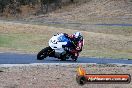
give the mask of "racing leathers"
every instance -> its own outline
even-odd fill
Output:
[[[69,35],[65,33],[63,34],[70,39],[72,44],[72,46],[70,47],[65,47],[65,50],[71,53],[74,53],[78,55],[76,56],[79,56],[79,52],[83,51],[82,50],[83,44],[84,46],[84,41],[83,36],[80,36],[77,38],[76,39],[74,35]]]

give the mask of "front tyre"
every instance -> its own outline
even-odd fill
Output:
[[[48,56],[48,51],[52,48],[49,47],[47,47],[43,49],[37,54],[37,60],[42,60]]]

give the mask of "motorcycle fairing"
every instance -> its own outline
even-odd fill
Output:
[[[64,48],[61,46],[70,46],[71,44],[69,43],[71,43],[69,39],[64,36],[64,34],[57,34],[59,35],[54,35],[49,41],[49,45],[53,50],[54,48],[55,52],[59,52],[60,53],[64,52]]]

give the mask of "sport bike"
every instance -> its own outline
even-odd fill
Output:
[[[76,61],[78,57],[78,56],[77,52],[69,52],[68,47],[72,47],[73,45],[72,41],[68,38],[62,33],[61,34],[57,34],[52,37],[49,41],[49,46],[41,50],[37,55],[37,60],[42,60],[47,57],[54,57],[59,59],[63,61],[64,61],[71,58],[73,61]]]

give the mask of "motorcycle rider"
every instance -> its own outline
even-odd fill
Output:
[[[74,34],[70,35],[69,35],[65,33],[63,34],[70,39],[73,45],[72,47],[67,47],[65,48],[67,52],[68,51],[72,53],[77,53],[77,56],[80,54],[78,53],[82,51],[82,48],[84,44],[84,40],[82,34],[79,32],[75,32]]]

